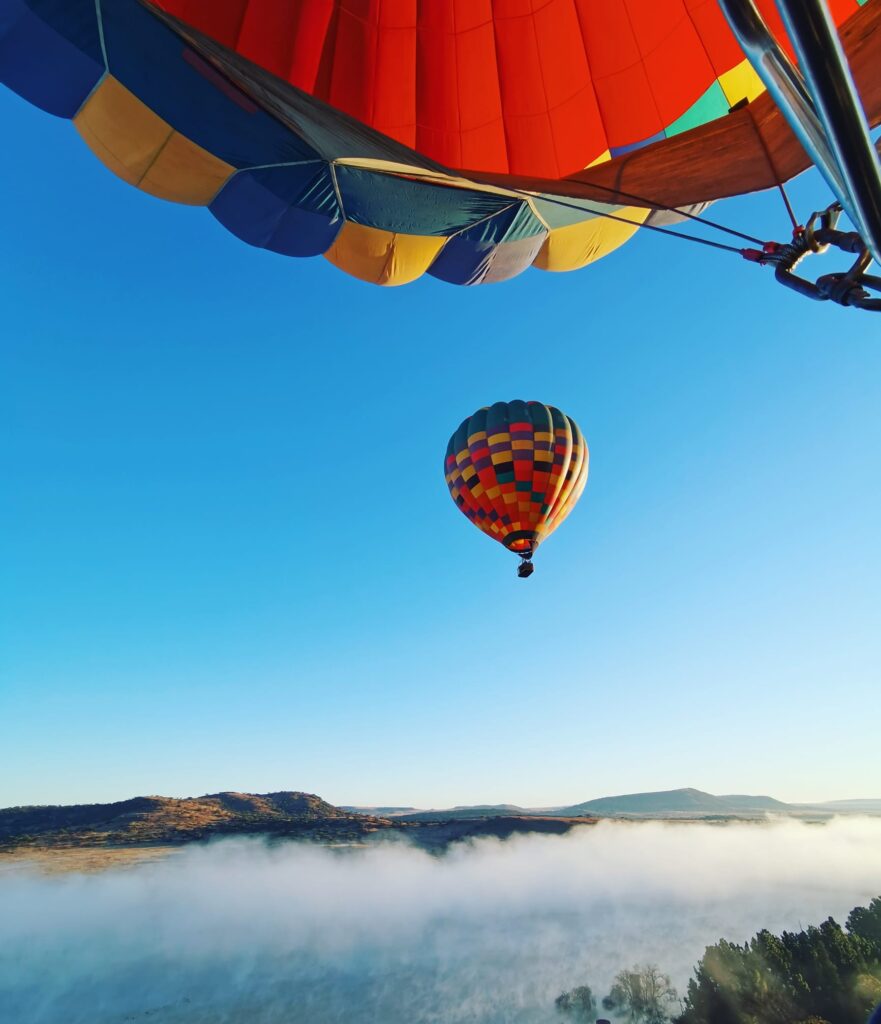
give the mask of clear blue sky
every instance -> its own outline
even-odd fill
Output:
[[[120,183],[98,164],[69,126],[1,92],[0,114],[14,157],[0,162],[2,339],[0,804],[112,800],[132,795],[306,789],[335,802],[434,805],[484,801],[545,805],[614,793],[691,785],[717,792],[756,791],[802,800],[881,794],[878,742],[881,662],[881,317],[809,303],[776,287],[768,270],[645,232],[617,254],[579,274],[528,273],[507,284],[459,290],[430,279],[387,291],[346,277],[322,260],[292,260],[249,248],[224,232],[206,212],[164,204]],[[541,551],[531,580],[515,579],[515,559],[472,528],[450,503],[441,472],[446,439],[462,418],[481,405],[516,397],[557,404],[577,419],[591,444],[591,476],[579,509]],[[717,205],[716,217],[784,236],[780,201],[772,194]],[[828,200],[811,174],[791,189],[800,211]]]

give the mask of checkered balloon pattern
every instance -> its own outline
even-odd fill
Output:
[[[448,443],[445,461],[445,477],[452,498],[464,515],[480,530],[523,558],[530,558],[541,543],[564,521],[582,494],[588,476],[589,452],[583,435],[575,421],[553,406],[518,400],[482,408],[463,421]]]

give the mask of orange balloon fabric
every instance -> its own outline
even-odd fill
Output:
[[[727,113],[728,108],[746,96],[742,54],[715,0],[222,0],[153,0],[157,6],[313,96],[449,168],[547,178],[568,176],[609,155],[614,156]],[[757,0],[763,16],[782,41],[786,36],[773,0]],[[860,8],[859,0],[829,0],[833,17],[839,25]]]

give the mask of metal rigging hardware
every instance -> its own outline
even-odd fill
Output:
[[[744,53],[861,236],[866,248],[877,263],[881,264],[881,168],[858,93],[825,0],[775,0],[799,60],[800,69],[795,67],[770,31],[753,0],[717,0]]]
[[[830,300],[839,304],[874,311],[881,311],[881,277],[865,273],[872,262],[872,256],[858,232],[845,232],[838,229],[837,224],[842,211],[837,201],[825,210],[813,213],[806,226],[797,228],[790,243],[767,242],[761,250],[751,249],[742,250],[743,257],[756,263],[775,266],[775,277],[781,283],[807,297],[820,301]],[[813,282],[794,274],[795,268],[809,254],[825,252],[831,246],[844,252],[856,254],[857,258],[848,272],[825,274]],[[873,297],[869,291],[879,292],[879,297]]]

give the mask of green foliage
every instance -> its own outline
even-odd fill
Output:
[[[861,938],[869,947],[876,958],[881,959],[881,897],[877,897],[872,900],[867,908],[861,907],[854,908],[848,916],[846,924],[848,932]]]
[[[764,930],[743,946],[723,941],[707,949],[688,987],[684,1009],[676,1024],[863,1024],[874,1005],[881,999],[881,898],[874,899],[867,908],[854,908],[844,929],[832,919],[798,932],[785,932],[778,937]]]
[[[592,1022],[596,1011],[596,1002],[589,986],[584,985],[575,988],[568,992],[561,994],[555,1001],[555,1005],[560,1012],[565,1014],[575,1021]]]
[[[603,1008],[620,1016],[625,1016],[634,1024],[663,1024],[670,1020],[669,1011],[677,999],[677,994],[667,975],[662,974],[656,965],[636,966],[629,970],[621,971],[616,977],[609,995],[602,1000]]]

